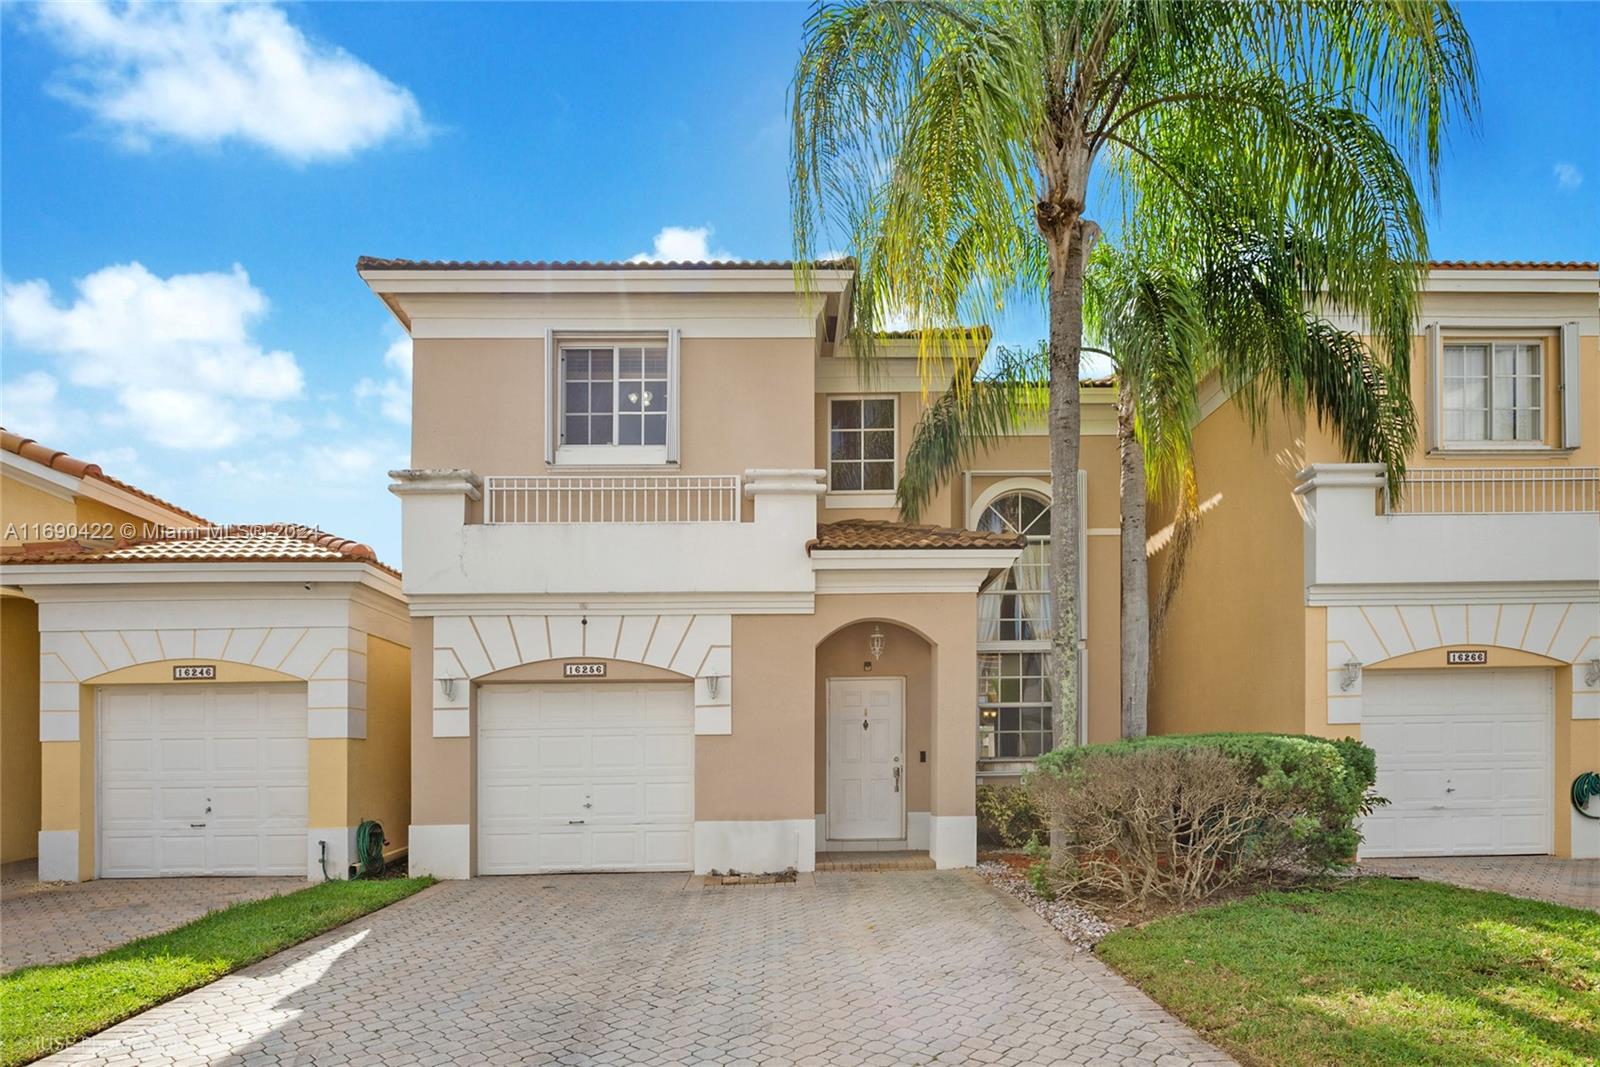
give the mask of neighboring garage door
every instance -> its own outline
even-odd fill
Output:
[[[478,872],[484,874],[609,870],[692,870],[694,717],[689,685],[555,684],[483,687],[478,706]]]
[[[98,700],[98,868],[101,877],[141,877],[175,875],[304,875],[307,862],[307,710],[305,690],[296,686],[105,687]]]
[[[1447,671],[1369,671],[1364,674],[1361,737],[1378,755],[1377,792],[1391,803],[1363,821],[1362,856],[1545,854],[1552,850],[1553,736],[1552,674],[1547,670],[1490,670],[1461,668]]]

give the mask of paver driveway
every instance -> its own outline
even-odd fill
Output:
[[[1600,911],[1600,860],[1561,859],[1547,856],[1519,857],[1386,858],[1361,860],[1360,868],[1367,873],[1418,878],[1593,910]]]
[[[145,879],[102,879],[79,883],[40,883],[33,863],[8,864],[0,875],[0,973],[29,965],[64,962],[112,948],[135,939],[167,931],[231,904],[291,892],[308,885],[302,878],[229,877]]]
[[[1087,954],[1076,956],[1037,917],[969,872],[824,873],[797,885],[703,889],[679,876],[630,875],[494,878],[444,884],[121,1024],[48,1062],[360,1064],[482,1064],[779,1063],[783,1064],[1048,1063],[1171,1064],[1231,1062]]]

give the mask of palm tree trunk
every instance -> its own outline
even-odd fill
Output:
[[[1117,425],[1119,443],[1121,535],[1120,572],[1120,629],[1121,735],[1124,739],[1144,737],[1147,732],[1149,674],[1151,658],[1151,638],[1147,543],[1147,485],[1143,449],[1136,435],[1133,399],[1134,384],[1124,376],[1118,376]]]
[[[1077,493],[1081,426],[1079,371],[1081,359],[1084,270],[1088,253],[1099,231],[1096,225],[1075,215],[1062,226],[1042,226],[1049,249],[1051,282],[1049,295],[1050,387],[1048,414],[1052,484],[1050,576],[1054,620],[1049,667],[1053,693],[1053,744],[1076,744],[1082,707],[1079,662],[1079,559],[1080,501]]]

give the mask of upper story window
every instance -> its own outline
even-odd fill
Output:
[[[669,443],[673,434],[672,419],[677,401],[672,349],[667,338],[611,342],[579,337],[557,344],[559,356],[552,385],[556,400],[551,415],[556,432],[554,461],[569,464],[661,464],[669,461]]]
[[[829,399],[829,487],[832,492],[865,492],[894,493],[896,478],[896,399],[892,397],[851,397]]]
[[[1541,443],[1544,438],[1544,406],[1545,376],[1543,347],[1538,341],[1509,341],[1503,342],[1453,343],[1444,345],[1441,380],[1444,444],[1460,445],[1507,443]]]

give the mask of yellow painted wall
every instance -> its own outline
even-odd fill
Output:
[[[1155,650],[1150,703],[1151,733],[1188,733],[1221,730],[1299,731],[1303,729],[1307,694],[1302,520],[1291,491],[1304,455],[1300,420],[1275,412],[1255,436],[1237,407],[1226,403],[1195,427],[1195,459],[1202,515],[1179,591]],[[1168,552],[1160,551],[1152,561],[1151,588],[1158,590],[1168,565]],[[1151,535],[1159,534],[1166,517],[1151,520]]]
[[[352,741],[349,770],[352,824],[368,818],[381,822],[391,852],[405,848],[410,817],[410,650],[404,646],[369,635],[367,654],[367,738]]]
[[[0,477],[0,543],[11,545],[42,539],[34,528],[39,524],[60,524],[68,526],[76,521],[77,517],[73,502],[12,478]]]
[[[20,596],[0,596],[0,864],[35,857],[39,833],[41,777],[39,733],[39,646],[37,605]]]

